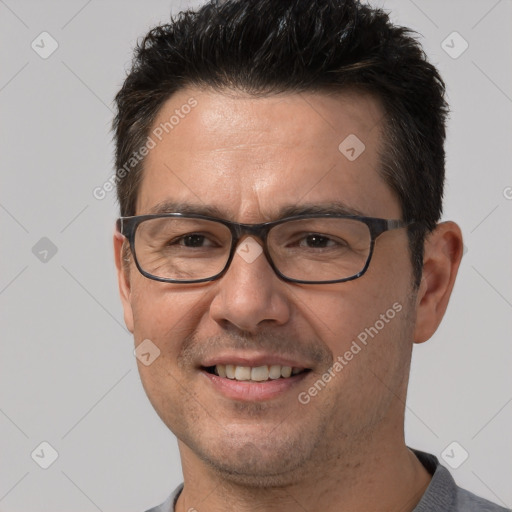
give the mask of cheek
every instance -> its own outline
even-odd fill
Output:
[[[324,370],[335,374],[334,386],[329,386],[329,400],[334,404],[344,403],[348,410],[355,411],[360,408],[356,404],[366,403],[365,410],[376,409],[379,402],[388,403],[392,396],[401,394],[403,377],[407,367],[412,345],[412,334],[414,329],[410,304],[411,298],[405,290],[376,287],[377,291],[357,290],[357,286],[364,288],[363,278],[353,282],[341,283],[336,291],[314,293],[314,301],[305,293],[296,304],[302,303],[300,314],[306,318],[309,325],[328,348],[333,357],[333,367]]]
[[[200,305],[205,296],[205,290],[172,288],[173,285],[142,279],[133,286],[131,299],[135,325],[134,336],[136,345],[143,343],[150,347],[149,351],[158,355],[149,365],[143,364],[142,360],[137,361],[141,382],[151,403],[164,422],[168,424],[171,417],[175,423],[184,413],[183,395],[190,392],[188,377],[178,366],[177,359],[184,340],[196,330],[202,315]]]
[[[177,385],[186,385],[185,380],[189,377],[178,366],[178,357],[186,340],[196,332],[207,314],[207,306],[209,298],[206,287],[185,285],[179,286],[150,280],[143,277],[133,286],[131,299],[134,321],[134,339],[137,346],[146,340],[150,340],[158,357],[148,367],[138,362],[139,372],[145,388],[151,395],[156,397],[161,389],[175,389]]]
[[[340,419],[347,428],[351,425],[370,424],[381,419],[391,405],[395,403],[400,406],[401,401],[396,401],[397,397],[404,397],[404,386],[411,354],[413,326],[407,296],[381,294],[385,295],[363,300],[342,298],[317,304],[318,312],[322,311],[326,323],[315,322],[316,329],[322,329],[322,339],[332,352],[334,364],[328,371],[333,377],[325,396],[325,403],[328,410],[338,410],[344,418]]]
[[[404,301],[408,294],[398,285],[394,286],[390,283],[376,283],[373,277],[368,275],[354,281],[343,283],[327,288],[311,290],[305,289],[295,293],[295,301],[299,316],[306,320],[326,343],[335,356],[346,350],[347,344],[359,337],[364,340],[366,330],[370,329],[373,333],[376,324],[379,331],[385,331],[390,325],[399,323],[399,315],[398,309],[402,310]],[[372,286],[365,286],[369,282]]]
[[[132,291],[131,300],[135,327],[134,336],[137,343],[147,338],[157,343],[162,351],[169,352],[179,352],[180,341],[194,331],[203,313],[202,303],[205,299],[206,293],[205,288],[180,286],[149,280],[141,276],[143,280],[138,280]]]

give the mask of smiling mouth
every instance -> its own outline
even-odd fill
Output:
[[[204,367],[202,369],[210,374],[225,378],[238,381],[245,381],[262,382],[280,379],[286,379],[299,374],[306,373],[311,369],[278,365],[265,365],[254,367],[233,365],[227,364],[228,365],[219,364],[214,366]]]

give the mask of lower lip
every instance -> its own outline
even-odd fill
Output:
[[[269,400],[277,397],[289,391],[304,379],[309,372],[305,372],[286,378],[281,378],[262,382],[248,381],[239,381],[218,376],[202,370],[203,375],[205,375],[216,390],[229,399],[241,401],[260,401]]]

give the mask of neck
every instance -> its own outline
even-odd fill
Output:
[[[322,467],[308,470],[290,484],[275,486],[242,485],[227,475],[219,474],[196,457],[190,449],[180,442],[180,446],[185,486],[176,506],[176,512],[208,510],[208,512],[233,511],[289,512],[299,510],[321,510],[327,512],[354,511],[377,512],[411,512],[417,505],[431,480],[431,476],[416,457],[406,446],[402,435],[397,442],[378,443],[373,439],[367,439],[363,448],[343,454],[341,450],[333,450],[332,454]]]

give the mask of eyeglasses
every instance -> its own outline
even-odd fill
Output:
[[[243,224],[201,215],[174,213],[122,217],[117,220],[117,230],[128,239],[137,268],[145,277],[159,281],[173,283],[200,283],[219,279],[228,269],[241,239],[246,235],[257,237],[263,242],[262,251],[275,273],[285,281],[306,284],[324,284],[345,282],[361,277],[368,269],[373,253],[376,238],[386,231],[410,226],[413,222],[356,216],[329,214],[300,215],[260,224]]]

